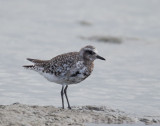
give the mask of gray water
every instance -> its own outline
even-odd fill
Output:
[[[99,60],[95,61],[95,68],[92,75],[84,81],[77,85],[69,86],[68,93],[71,105],[103,105],[135,114],[160,116],[160,41],[160,15],[159,0],[136,0],[132,1],[126,0],[103,0],[99,1],[93,0],[80,0],[62,1],[54,0],[50,1],[38,0],[16,0],[12,1],[6,0],[4,1],[0,0],[0,84],[0,104],[11,104],[15,102],[19,102],[25,104],[52,105],[57,106],[61,106],[60,91],[62,86],[49,82],[37,73],[32,71],[26,70],[21,67],[31,62],[26,61],[26,58],[50,59],[55,56],[66,52],[75,51],[79,51],[81,47],[83,47],[89,44],[95,46],[99,52],[100,55],[106,58],[106,62]],[[121,44],[107,43],[81,39],[80,36],[89,37],[94,35],[105,36],[112,36],[123,41]],[[88,22],[89,26],[79,23],[83,21]]]

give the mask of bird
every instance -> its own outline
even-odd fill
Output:
[[[37,72],[41,75],[45,77],[48,81],[56,83],[62,85],[61,92],[60,91],[62,103],[62,109],[64,109],[64,94],[68,105],[68,109],[71,109],[67,94],[67,90],[68,86],[73,84],[77,84],[81,82],[91,75],[92,72],[94,67],[94,62],[96,59],[105,60],[105,58],[104,58],[99,55],[98,56],[98,52],[95,47],[91,45],[88,45],[80,49],[80,51],[76,52],[71,52],[62,54],[55,57],[49,60],[41,60],[37,59],[27,58],[27,60],[32,62],[34,64],[32,65],[24,65],[23,67],[27,69],[33,70]]]

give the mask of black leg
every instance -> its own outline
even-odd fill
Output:
[[[64,90],[64,93],[68,104],[68,108],[71,109],[67,95],[67,90],[68,86],[67,84]]]
[[[62,109],[64,109],[64,100],[63,98],[64,92],[63,93],[64,85],[62,85],[61,93],[62,105]]]

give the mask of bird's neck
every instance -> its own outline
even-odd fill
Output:
[[[91,62],[92,61],[87,61],[83,63],[85,64],[85,65],[88,69],[90,73],[93,71],[94,66],[94,62],[93,61]]]
[[[86,65],[90,65],[94,62],[89,60],[88,60],[84,60],[84,64]]]
[[[84,65],[88,66],[92,66],[90,65],[95,64],[93,63],[94,61],[93,60],[89,60],[84,57],[81,56],[78,58],[84,62]]]

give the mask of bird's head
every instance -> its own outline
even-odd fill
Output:
[[[106,59],[102,57],[97,54],[98,52],[94,46],[89,45],[84,47],[79,51],[81,57],[85,60],[89,61],[93,61],[92,62],[96,59],[99,59],[104,60]]]

